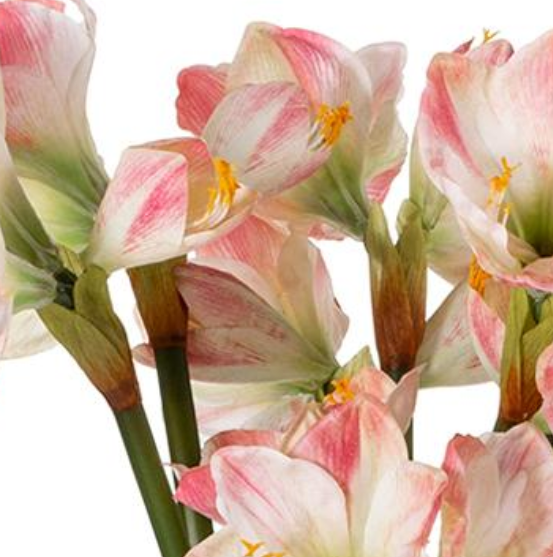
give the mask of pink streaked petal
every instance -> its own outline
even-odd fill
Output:
[[[60,12],[65,12],[65,5],[63,2],[55,0],[19,0],[38,4],[53,10]]]
[[[400,162],[395,166],[385,170],[376,176],[370,179],[366,186],[365,190],[368,198],[379,203],[383,203],[387,196],[393,181],[397,176],[401,170],[404,160],[403,155]]]
[[[510,251],[510,234],[504,225],[491,218],[484,209],[469,199],[466,193],[459,185],[444,178],[441,182],[444,193],[454,208],[459,222],[460,228],[466,240],[473,250],[482,268],[492,275],[509,276],[516,276],[521,272],[522,267],[519,261]]]
[[[553,292],[553,257],[543,257],[525,266],[522,271],[516,274],[503,273],[499,275],[504,281],[512,286],[539,290],[547,292]]]
[[[391,101],[395,102],[401,93],[403,86],[403,70],[405,66],[407,58],[407,48],[401,43],[388,42],[369,45],[357,52],[357,56],[361,61],[369,74],[373,88],[373,100],[375,107],[379,108],[383,103]]]
[[[332,411],[306,433],[293,449],[293,456],[306,459],[319,464],[335,477],[342,487],[353,495],[352,490],[359,474],[368,474],[365,492],[368,497],[384,470],[406,458],[406,450],[400,430],[389,411],[381,402],[361,394],[355,402],[343,404]],[[361,462],[361,457],[368,456],[374,460],[367,462]]]
[[[498,381],[501,364],[501,360],[505,335],[505,325],[500,317],[486,302],[483,297],[470,288],[468,299],[468,317],[470,330],[476,352],[491,377]]]
[[[383,403],[387,402],[390,396],[394,391],[397,385],[387,374],[378,369],[373,367],[369,367],[361,370],[353,376],[350,384],[352,391],[356,394],[371,396],[377,399]]]
[[[421,376],[422,387],[450,386],[473,384],[489,381],[491,377],[483,366],[476,352],[471,334],[468,313],[468,301],[470,288],[464,279],[450,294],[430,319],[426,329],[422,344],[417,355],[417,365],[424,365]]]
[[[296,323],[304,338],[308,339],[317,350],[332,360],[341,345],[349,326],[349,320],[336,301],[330,276],[321,251],[302,234],[293,233],[287,240],[282,249],[278,263],[278,273],[279,283],[286,297],[292,322]]]
[[[209,119],[217,106],[223,99],[225,92],[228,68],[225,64],[217,67],[207,66],[192,66],[181,71],[178,77],[179,96],[176,103],[177,107],[178,121],[180,127],[197,135],[201,135]]]
[[[94,56],[95,16],[83,0],[77,0],[76,4],[83,16],[82,24],[63,14],[57,2],[3,2],[0,6],[0,64],[4,83],[7,117],[6,138],[20,175],[46,183],[87,208],[98,203],[106,180],[102,162],[97,154],[86,117],[86,104],[88,81]]]
[[[467,54],[471,49],[473,45],[475,40],[474,37],[467,41],[466,41],[457,47],[453,52],[459,54]]]
[[[279,257],[285,242],[289,234],[281,227],[257,216],[253,215],[229,233],[217,240],[209,243],[197,251],[199,257],[223,258],[239,261],[254,269],[262,276],[267,277],[269,281],[274,280]]]
[[[381,481],[374,496],[365,530],[364,555],[400,555],[404,557],[419,557],[425,547],[441,503],[441,497],[447,483],[447,476],[440,470],[412,462],[408,462],[396,469],[389,472]]]
[[[390,395],[388,399],[387,404],[395,417],[402,431],[406,432],[411,423],[416,406],[421,374],[423,366],[412,370],[403,376],[392,393]]]
[[[465,545],[470,536],[470,524],[475,520],[480,519],[483,528],[494,522],[498,508],[500,493],[500,483],[498,466],[487,452],[483,442],[473,437],[458,435],[449,443],[443,467],[449,478],[449,483],[444,496],[444,504],[442,511],[441,551],[444,557],[461,557],[465,555],[466,549]],[[479,480],[483,480],[480,491],[475,489]]]
[[[338,407],[323,418],[301,438],[292,451],[292,455],[314,462],[329,472],[340,484],[347,495],[348,507],[351,518],[351,528],[354,544],[360,544],[363,538],[365,525],[370,509],[371,502],[380,482],[384,475],[404,463],[407,459],[406,447],[401,430],[391,412],[376,399],[360,395],[354,401]]]
[[[154,349],[148,344],[143,343],[134,347],[132,351],[133,357],[137,362],[145,366],[154,368],[156,364],[155,363]]]
[[[276,193],[295,185],[315,171],[328,157],[328,150],[315,150],[309,147],[312,127],[310,106],[307,98],[301,89],[291,83],[269,83],[260,85],[246,85],[228,94],[218,106],[207,124],[203,134],[212,156],[225,160],[233,165],[238,180],[247,187],[265,193]]]
[[[185,229],[188,198],[187,163],[182,155],[143,148],[132,148],[124,153],[114,177],[107,190],[100,207],[92,237],[89,260],[111,271],[118,268],[142,265],[171,258],[179,254]]]
[[[449,476],[450,481],[445,497],[442,545],[442,552],[445,557],[457,557],[472,554],[507,556],[512,554],[546,557],[550,551],[553,543],[553,528],[549,519],[552,509],[553,472],[552,451],[545,436],[529,423],[524,423],[503,434],[490,434],[479,440],[468,437],[458,437],[450,443],[444,467]]]
[[[225,527],[207,538],[202,542],[195,546],[187,553],[185,557],[243,557],[244,551],[244,546],[240,543],[240,538],[231,528]]]
[[[283,441],[283,434],[275,431],[261,430],[256,431],[254,430],[233,430],[223,432],[209,439],[204,446],[202,458],[204,462],[208,462],[215,453],[220,449],[231,446],[262,446],[279,450]]]
[[[261,83],[271,81],[296,81],[308,94],[312,104],[316,107],[323,103],[333,106],[338,106],[348,101],[354,106],[360,106],[357,101],[366,100],[371,93],[371,82],[363,65],[354,53],[330,38],[310,31],[299,29],[283,29],[273,25],[255,22],[248,27],[232,67],[229,80],[233,87],[249,83]]]
[[[328,372],[328,363],[304,341],[279,313],[253,291],[231,275],[212,268],[189,264],[177,271],[178,287],[191,312],[192,318],[201,326],[191,329],[189,339],[189,356],[194,377],[203,381],[253,383],[272,380],[308,382],[312,380],[320,381]],[[225,307],[225,312],[221,313],[221,307]]]
[[[483,438],[487,448],[496,459],[501,473],[506,481],[522,471],[530,471],[546,463],[550,463],[553,456],[553,451],[545,435],[534,426],[528,423],[513,428],[503,435],[489,434]]]
[[[553,430],[553,346],[549,346],[539,357],[536,368],[536,379],[539,390],[544,400],[542,410],[551,429]]]
[[[220,450],[212,458],[213,477],[217,486],[219,509],[232,528],[247,539],[265,542],[264,550],[268,552],[278,552],[305,557],[320,557],[324,555],[350,555],[350,550],[347,514],[344,495],[332,477],[319,467],[309,462],[291,458],[271,449],[256,447],[234,447]]]
[[[472,50],[468,53],[468,57],[474,61],[479,61],[491,66],[500,66],[506,63],[514,53],[514,48],[507,40],[496,40],[484,44]]]
[[[198,421],[201,432],[205,437],[212,437],[228,430],[255,431],[259,430],[275,432],[285,431],[296,417],[298,405],[306,404],[310,396],[298,394],[293,385],[273,382],[241,383],[238,374],[234,385],[228,382],[210,383],[195,381],[193,387]]]
[[[205,465],[183,471],[180,475],[179,484],[175,494],[175,499],[182,504],[215,521],[221,524],[225,524],[225,521],[218,512],[216,502],[217,496],[216,487],[211,473],[211,469],[209,465]]]

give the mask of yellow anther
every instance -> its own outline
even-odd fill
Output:
[[[493,40],[499,33],[499,31],[492,32],[490,29],[484,29],[483,32],[483,40],[482,44],[485,44]]]
[[[217,204],[222,204],[226,209],[232,205],[236,192],[240,187],[234,173],[232,165],[226,160],[219,158],[214,158],[213,163],[217,179],[217,186],[209,189],[209,197],[207,205],[206,214],[211,215],[215,210]]]
[[[502,170],[500,174],[493,176],[490,180],[490,190],[487,201],[487,208],[490,215],[498,221],[504,224],[507,222],[511,212],[511,206],[508,204],[503,204],[504,195],[511,181],[513,174],[521,165],[511,166],[506,157],[501,157],[501,166]]]
[[[484,270],[480,265],[475,255],[473,255],[469,269],[469,277],[468,281],[470,287],[481,295],[485,293],[486,284],[491,275]]]
[[[264,545],[262,542],[258,543],[251,543],[244,539],[240,540],[246,551],[246,552],[243,557],[254,557],[257,551]]]
[[[264,555],[263,557],[285,557],[286,553],[282,552],[278,553],[271,552]]]
[[[353,119],[349,102],[346,102],[336,108],[332,108],[326,104],[322,104],[319,109],[316,117],[316,121],[319,125],[319,133],[322,138],[322,142],[325,147],[332,147],[338,140],[341,134],[343,128],[346,123]]]
[[[330,406],[334,406],[345,403],[354,399],[355,395],[351,387],[351,380],[346,378],[331,381],[333,391],[324,397],[324,402]]]

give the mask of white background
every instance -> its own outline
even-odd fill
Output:
[[[400,40],[409,46],[409,61],[405,76],[405,96],[401,106],[405,128],[412,130],[428,61],[437,50],[450,50],[471,37],[480,38],[484,26],[500,31],[518,47],[546,30],[553,18],[553,8],[543,0],[446,2],[442,0],[400,1],[341,0],[337,2],[290,0],[203,0],[197,3],[180,0],[91,0],[98,17],[98,52],[90,93],[90,118],[100,150],[112,171],[122,150],[129,145],[180,134],[175,123],[176,74],[184,65],[230,61],[247,22],[260,19],[286,26],[304,27],[328,34],[355,49],[373,41]],[[59,348],[37,357],[0,365],[0,557],[28,557],[35,555],[63,557],[156,557],[157,549],[109,409],[69,357]],[[416,458],[439,466],[448,439],[456,432],[480,434],[492,426],[498,397],[494,385],[421,393],[416,418]],[[344,359],[372,338],[366,262],[363,250],[352,242],[324,245],[339,301],[351,318],[351,329],[343,350]],[[140,368],[139,373],[147,408],[165,455],[154,372]],[[132,321],[132,300],[124,275],[113,279],[113,294],[122,317],[129,323],[131,340],[139,341]],[[407,192],[407,179],[404,171],[385,205],[391,219]],[[435,309],[447,291],[447,285],[434,278],[430,286],[430,305]]]

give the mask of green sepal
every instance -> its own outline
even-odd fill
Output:
[[[68,351],[80,366],[94,385],[105,397],[113,409],[119,411],[134,407],[139,403],[140,397],[130,349],[124,328],[114,311],[110,299],[107,284],[107,273],[98,267],[90,267],[76,281],[73,292],[74,310],[53,302],[38,312],[51,333]]]
[[[369,347],[365,346],[350,359],[345,365],[338,368],[332,379],[351,379],[364,369],[375,367],[375,365]]]

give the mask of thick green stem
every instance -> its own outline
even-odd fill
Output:
[[[182,557],[189,550],[190,546],[181,525],[178,509],[172,498],[172,493],[159,456],[149,424],[141,404],[129,410],[115,412],[115,417],[121,433],[135,476],[138,485],[163,557]]]
[[[183,347],[168,347],[155,349],[155,356],[167,433],[168,441],[172,462],[185,465],[189,467],[197,466],[200,462],[201,456],[201,449],[186,356]],[[188,536],[193,545],[199,543],[213,532],[211,522],[206,518],[185,507],[185,517]]]

